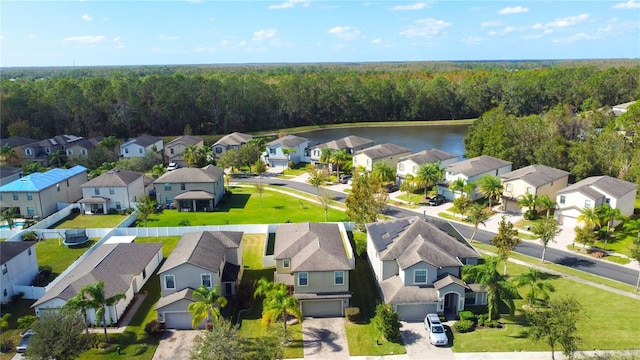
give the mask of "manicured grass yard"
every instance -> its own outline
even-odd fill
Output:
[[[91,228],[112,228],[116,226],[126,218],[126,215],[88,215],[76,213],[77,214],[72,214],[63,221],[55,225],[56,229]]]
[[[57,276],[59,274],[69,267],[74,261],[88,250],[97,240],[93,239],[83,244],[76,246],[70,246],[62,245],[61,243],[63,239],[49,239],[37,242],[35,247],[39,266],[50,266],[52,269],[52,273]]]

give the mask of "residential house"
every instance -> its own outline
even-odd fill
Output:
[[[266,152],[263,157],[265,162],[272,167],[281,167],[286,168],[289,162],[296,164],[303,162],[310,162],[308,151],[309,140],[295,135],[285,135],[266,144]]]
[[[627,181],[607,176],[593,176],[582,180],[563,189],[557,192],[556,197],[556,205],[555,216],[562,225],[574,226],[578,223],[577,219],[580,215],[583,208],[594,208],[607,203],[612,208],[619,209],[622,215],[627,216],[631,216],[634,212],[634,206],[638,185]],[[621,221],[615,221],[613,225],[617,225]]]
[[[555,201],[557,191],[565,188],[568,183],[569,172],[549,167],[545,165],[531,165],[526,167],[505,173],[500,176],[503,184],[502,202],[504,206],[504,211],[508,212],[521,213],[521,207],[517,204],[523,195],[530,194],[539,197],[546,195],[553,201]]]
[[[125,311],[136,295],[150,278],[163,259],[161,243],[135,243],[126,243],[104,244],[99,246],[56,283],[46,291],[45,295],[36,301],[31,307],[35,308],[36,316],[41,316],[44,312],[58,309],[64,306],[67,301],[79,293],[84,286],[94,284],[98,281],[103,281],[106,299],[117,294],[125,294],[124,298],[106,309],[105,314],[107,324],[116,324],[125,315]],[[100,319],[96,319],[95,309],[88,309],[88,323],[100,325]]]
[[[154,187],[158,204],[172,205],[181,211],[213,211],[222,198],[225,191],[224,187],[223,170],[214,166],[209,165],[203,168],[180,168],[166,173],[154,181]]]
[[[439,163],[440,169],[444,169],[458,160],[458,156],[448,152],[436,149],[429,149],[414,153],[399,159],[398,162],[396,172],[398,178],[402,181],[409,175],[417,177],[420,166],[427,164]]]
[[[58,204],[66,204],[75,202],[82,198],[82,193],[80,185],[88,181],[87,169],[82,166],[78,165],[68,169],[53,169],[43,173],[33,173],[0,187],[0,202],[3,209],[12,207],[16,207],[19,213],[26,217],[37,217],[44,218],[58,211]]]
[[[9,302],[13,296],[19,293],[14,286],[18,285],[29,286],[37,275],[39,270],[35,248],[35,242],[31,241],[20,241],[12,242],[4,241],[0,243],[0,258],[1,276],[0,287],[2,294],[0,299],[2,304]]]
[[[232,149],[237,149],[248,142],[254,137],[250,135],[238,132],[233,132],[233,133],[225,135],[212,145],[213,152],[214,156],[219,157],[225,152]]]
[[[218,285],[220,290],[219,295],[228,297],[236,295],[243,268],[243,255],[241,243],[244,232],[228,231],[201,231],[197,232],[185,233],[158,272],[161,285],[161,297],[156,306],[159,321],[164,322],[167,328],[184,329],[192,329],[192,314],[187,311],[188,305],[194,301],[192,297],[193,290],[201,286],[211,289]]]
[[[619,116],[628,111],[629,106],[635,104],[637,100],[633,100],[635,101],[628,102],[621,104],[615,105],[612,107],[612,111],[614,115],[615,116]]]
[[[299,223],[279,225],[276,229],[274,251],[274,258],[277,263],[273,281],[284,283],[299,301],[304,316],[325,317],[344,316],[351,294],[349,282],[349,272],[355,269],[355,258],[344,225],[340,223]]]
[[[161,138],[148,135],[144,134],[137,137],[133,139],[130,139],[120,145],[120,156],[125,158],[134,157],[145,157],[149,153],[160,153],[163,149],[163,141]]]
[[[318,164],[320,163],[320,159],[323,149],[328,148],[335,151],[345,150],[346,154],[352,155],[356,152],[374,145],[374,141],[372,140],[353,135],[350,135],[345,137],[316,145],[310,148],[310,157],[311,163]]]
[[[411,150],[407,148],[389,143],[385,143],[372,146],[356,152],[353,157],[352,162],[354,168],[362,167],[366,171],[372,171],[374,164],[380,162],[384,161],[390,166],[395,169],[399,160],[400,159],[411,154]]]
[[[92,150],[99,146],[99,142],[102,141],[103,137],[99,136],[88,139],[82,139],[74,142],[68,145],[66,149],[66,154],[69,159],[74,158],[82,158],[87,157]]]
[[[82,213],[89,214],[104,214],[114,211],[120,211],[126,209],[135,208],[135,204],[141,200],[148,192],[145,186],[145,175],[141,173],[126,170],[112,169],[93,179],[81,185],[82,193],[82,199],[78,202],[82,204]]]
[[[166,144],[164,147],[164,156],[167,163],[175,163],[182,167],[188,166],[187,165],[183,158],[183,153],[185,149],[189,146],[194,146],[198,149],[204,147],[204,142],[202,138],[192,136],[188,135],[184,135],[174,139]]]
[[[464,265],[476,265],[479,254],[448,222],[434,219],[428,222],[416,216],[394,220],[367,224],[367,254],[384,302],[392,305],[402,321],[422,321],[429,312],[450,315],[456,315],[470,306],[486,304],[486,292],[476,284],[468,284],[461,280],[461,272]]]
[[[58,135],[51,138],[23,145],[22,148],[23,161],[36,161],[41,163],[46,167],[51,166],[50,159],[51,154],[60,151],[64,154],[66,154],[66,149],[74,143],[83,139],[83,137],[72,135],[64,134],[62,135]]]
[[[2,186],[11,182],[19,179],[21,174],[21,168],[5,166],[0,166],[0,186]]]
[[[452,200],[460,195],[457,191],[455,195],[449,188],[449,185],[458,179],[462,179],[467,183],[473,183],[487,175],[499,176],[511,171],[512,167],[512,163],[507,161],[486,155],[480,156],[454,163],[447,167],[445,173],[445,182],[438,185],[438,193],[443,195],[447,200]],[[474,190],[471,194],[471,200],[475,201],[483,196],[478,190]]]
[[[7,145],[15,152],[16,158],[14,159],[6,159],[4,165],[15,166],[22,163],[23,161],[24,152],[22,146],[28,144],[33,143],[38,141],[37,139],[15,136],[11,136],[7,138],[0,139],[0,147]]]

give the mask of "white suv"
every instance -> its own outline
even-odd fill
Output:
[[[448,345],[448,338],[445,331],[444,327],[440,321],[439,315],[435,314],[428,314],[425,318],[424,322],[425,328],[429,333],[429,337],[430,343],[437,346],[440,345]]]

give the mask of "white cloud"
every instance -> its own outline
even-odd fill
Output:
[[[636,2],[636,0],[628,0],[627,2],[619,3],[616,4],[612,6],[612,8],[617,9],[640,9],[640,2]]]
[[[528,12],[529,10],[530,9],[525,7],[519,6],[515,6],[517,7],[508,7],[501,9],[498,13],[501,15],[515,14]]]
[[[427,7],[427,4],[423,2],[407,5],[398,5],[393,7],[392,10],[396,11],[419,10],[423,9]]]
[[[198,52],[214,52],[216,51],[215,48],[209,46],[201,45],[197,45],[193,50],[193,51]]]
[[[112,39],[112,42],[119,42],[121,41],[121,37],[116,37]]]
[[[545,29],[562,28],[572,26],[577,24],[583,21],[589,19],[590,15],[585,13],[575,16],[571,16],[563,18],[557,19],[555,21],[544,24],[538,23],[533,26],[533,29]]]
[[[36,37],[36,35],[34,34],[30,34],[26,37],[29,39],[35,39]]]
[[[415,21],[415,26],[411,26],[400,32],[400,35],[410,38],[417,37],[431,37],[437,35],[445,29],[451,25],[451,23],[446,22],[443,20],[429,18]]]
[[[242,48],[246,46],[246,41],[234,42],[230,41],[225,39],[220,42],[221,47],[231,49],[237,49]]]
[[[254,32],[253,37],[253,41],[256,42],[261,42],[263,41],[274,37],[276,33],[275,29],[265,29]]]
[[[473,36],[472,36],[462,39],[462,42],[469,46],[479,45],[480,44],[484,42],[485,42],[486,39],[479,37]]]
[[[86,35],[88,36],[81,36],[67,37],[62,39],[62,43],[64,44],[71,43],[76,42],[74,43],[90,44],[94,44],[105,40],[105,36],[101,35],[97,36],[90,36]]]
[[[164,34],[157,37],[161,40],[167,40],[169,41],[176,40],[180,39],[180,36],[171,35],[173,36],[164,35]]]
[[[91,16],[89,14],[86,14],[82,15],[82,20],[87,21],[91,21],[93,20]]]
[[[361,32],[356,28],[353,29],[348,26],[337,26],[339,27],[335,27],[328,30],[328,33],[337,37],[344,40],[353,40],[358,38],[361,37]]]
[[[309,1],[311,0],[287,0],[281,4],[271,5],[267,8],[271,10],[274,9],[284,9],[291,8],[299,4],[303,5],[304,6],[309,6]]]
[[[481,25],[483,27],[497,27],[502,25],[502,22],[500,21],[484,21],[486,22],[482,22]]]
[[[516,30],[518,30],[514,27],[508,26],[498,30],[493,30],[489,32],[489,35],[496,36],[503,36],[508,34]]]
[[[378,38],[374,39],[369,42],[372,44],[380,44],[382,41],[382,39]]]

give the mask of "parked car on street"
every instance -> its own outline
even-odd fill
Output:
[[[348,184],[352,177],[351,175],[342,175],[340,178],[339,182],[342,184]]]
[[[19,353],[25,353],[27,350],[30,341],[34,333],[31,329],[29,329],[23,334],[21,339],[17,347],[16,348],[16,352]]]
[[[442,195],[438,194],[429,199],[428,204],[431,206],[435,206],[440,205],[446,202],[446,198]]]
[[[432,345],[440,346],[448,344],[448,338],[445,330],[437,314],[428,314],[425,318],[424,322],[425,328],[429,333],[429,340]]]
[[[384,186],[384,191],[388,193],[392,193],[397,191],[399,190],[399,186],[395,184],[388,184]]]

